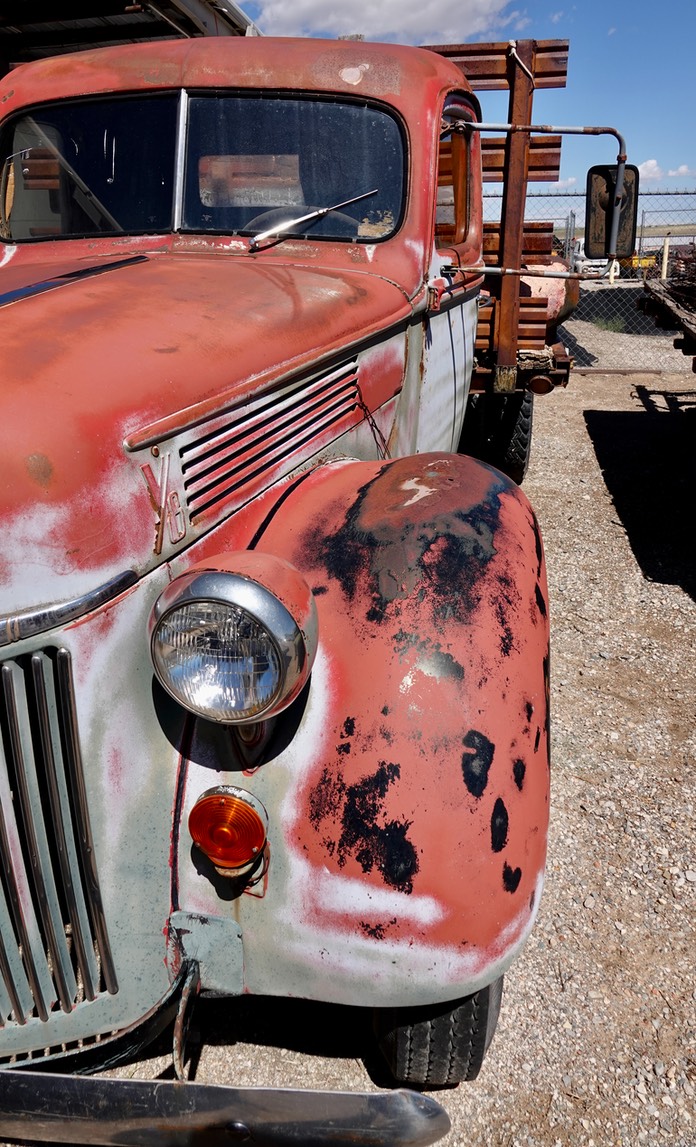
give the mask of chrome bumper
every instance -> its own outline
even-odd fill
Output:
[[[0,1134],[3,1140],[29,1138],[35,1142],[177,1147],[189,1147],[204,1142],[207,1147],[228,1147],[235,1143],[250,1143],[257,1147],[282,1147],[293,1144],[305,1147],[424,1147],[442,1138],[451,1128],[445,1110],[432,1098],[409,1091],[352,1093],[254,1088],[232,1088],[180,1082],[100,1079],[24,1072],[0,1071]]]

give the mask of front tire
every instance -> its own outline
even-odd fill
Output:
[[[478,1075],[497,1025],[503,988],[503,976],[492,984],[456,1002],[410,1008],[379,1009],[375,1012],[374,1025],[380,1049],[395,1082],[418,1088],[441,1088],[454,1086],[461,1082],[474,1080]]]

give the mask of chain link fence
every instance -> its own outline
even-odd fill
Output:
[[[645,279],[670,278],[696,244],[696,189],[691,191],[648,191],[640,194],[635,255],[619,264],[613,285],[607,281],[581,283],[580,303],[559,331],[559,338],[574,357],[576,367],[612,371],[692,371],[692,359],[683,355],[673,344],[680,331],[659,329],[652,320],[637,308]],[[529,221],[553,221],[555,251],[575,269],[598,270],[601,264],[587,266],[583,248],[585,192],[553,192],[533,191],[528,194],[526,216]],[[484,217],[489,220],[499,218],[502,194],[485,194]]]

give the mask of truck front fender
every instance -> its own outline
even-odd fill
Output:
[[[257,549],[285,557],[306,576],[318,606],[320,645],[307,704],[314,716],[298,729],[301,757],[283,813],[284,846],[301,870],[301,896],[288,891],[295,931],[305,922],[331,965],[331,937],[341,932],[356,954],[361,942],[394,949],[392,983],[430,979],[433,998],[452,998],[490,982],[508,966],[527,936],[537,910],[545,862],[549,793],[548,689],[548,608],[543,548],[536,518],[523,492],[499,472],[466,456],[430,454],[384,462],[347,462],[319,469],[294,488],[257,538]],[[413,1003],[412,991],[396,989],[396,996]],[[348,970],[337,957],[334,972]]]

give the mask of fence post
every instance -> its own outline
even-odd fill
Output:
[[[564,249],[564,257],[569,263],[572,259],[575,234],[575,230],[576,218],[575,213],[571,210],[566,218],[565,240]]]
[[[667,232],[664,240],[662,256],[661,276],[661,280],[666,280],[667,274],[670,240],[670,236],[671,232]]]

